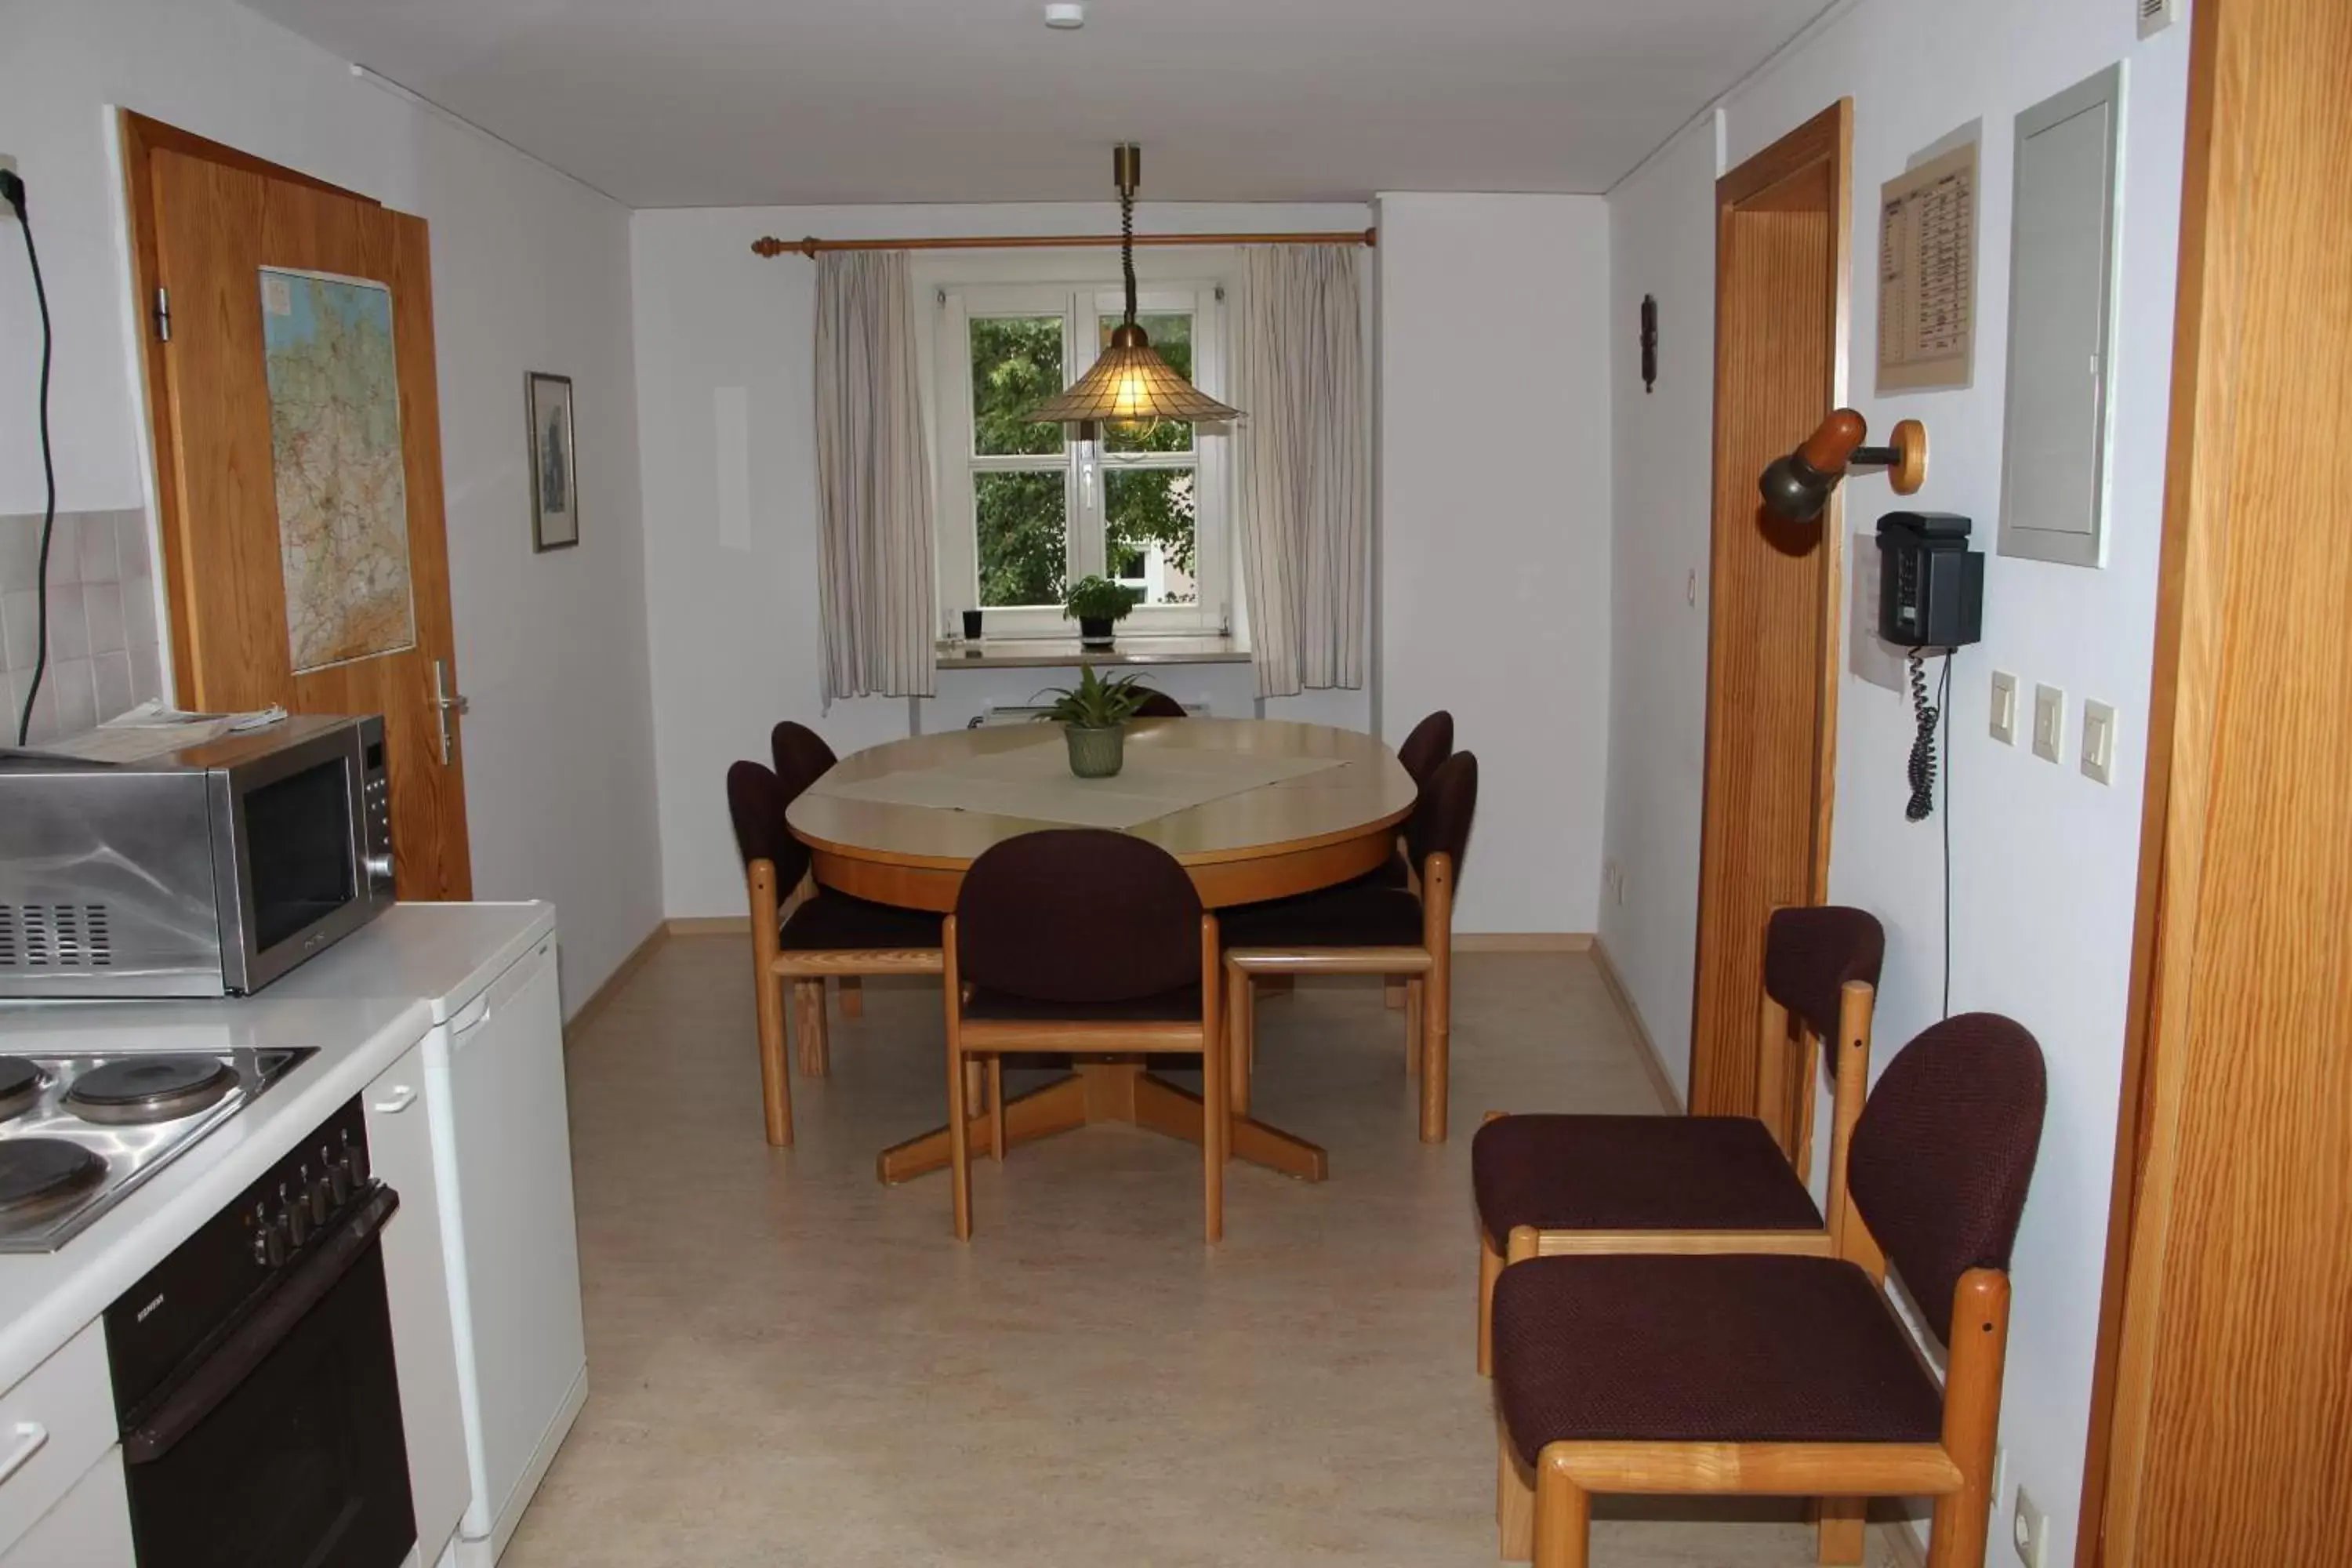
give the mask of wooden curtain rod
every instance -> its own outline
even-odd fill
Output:
[[[795,242],[764,235],[750,247],[757,254],[769,258],[791,252],[813,258],[821,252],[1052,247],[1118,247],[1122,242],[1120,235],[971,237],[827,240],[807,237]],[[1377,245],[1377,229],[1369,227],[1360,231],[1136,235],[1132,242],[1138,246],[1333,245]]]

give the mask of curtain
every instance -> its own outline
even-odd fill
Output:
[[[1246,247],[1235,359],[1235,402],[1245,413],[1235,432],[1240,552],[1260,696],[1293,695],[1307,688],[1360,688],[1364,682],[1365,575],[1370,537],[1370,469],[1368,395],[1357,251],[1350,246]]]
[[[820,511],[820,594],[824,703],[854,695],[934,695],[935,543],[931,477],[921,398],[908,257],[900,252],[835,252],[816,258],[815,400]]]

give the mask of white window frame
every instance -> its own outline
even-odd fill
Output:
[[[1105,474],[1123,468],[1192,468],[1195,473],[1195,604],[1138,605],[1121,625],[1122,635],[1223,635],[1231,627],[1231,464],[1225,435],[1214,426],[1197,426],[1191,454],[1105,452],[1102,441],[1066,442],[1060,455],[975,456],[968,327],[972,317],[1061,315],[1065,321],[1065,384],[1074,384],[1093,364],[1100,315],[1121,313],[1124,290],[1098,275],[1076,281],[950,283],[939,289],[931,375],[937,464],[938,587],[943,633],[960,631],[959,610],[976,606],[978,585],[973,477],[982,472],[1064,469],[1070,579],[1105,571]],[[1214,278],[1148,282],[1139,289],[1138,313],[1188,311],[1192,313],[1193,379],[1205,394],[1223,398],[1227,363],[1223,282]],[[984,607],[983,629],[990,638],[1051,638],[1075,636],[1075,626],[1055,607]]]

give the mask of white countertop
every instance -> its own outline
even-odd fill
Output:
[[[0,1006],[0,1054],[189,1051],[310,1047],[315,1054],[162,1170],[141,1189],[55,1253],[0,1255],[0,1391],[15,1384],[63,1345],[320,1121],[360,1091],[504,967],[553,931],[553,909],[546,903],[456,905],[402,904],[253,998],[171,1002],[13,1004]]]

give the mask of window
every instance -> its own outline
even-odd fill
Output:
[[[1123,298],[1118,287],[1055,285],[950,288],[942,297],[934,362],[940,458],[940,595],[943,612],[982,607],[990,636],[1069,636],[1059,607],[1066,584],[1095,573],[1122,583],[1138,601],[1123,630],[1140,633],[1223,631],[1230,598],[1225,532],[1227,468],[1223,444],[1187,424],[1101,427],[1096,441],[1066,441],[1063,426],[1029,420],[1027,414],[1085,374],[1122,318]],[[1206,283],[1146,287],[1139,296],[1139,321],[1168,363],[1215,396],[1223,382],[1221,289]]]

